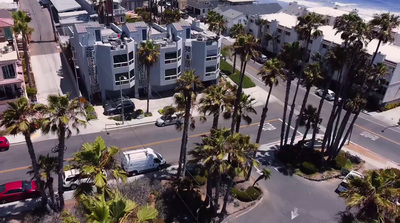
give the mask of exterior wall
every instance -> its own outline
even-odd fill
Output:
[[[199,80],[203,81],[203,82],[217,79],[219,75],[220,52],[221,46],[221,39],[213,41],[192,41],[191,46],[192,44],[191,54],[192,52],[191,61],[191,66],[195,71],[195,75],[199,76]],[[216,71],[207,72],[207,67],[216,67]]]
[[[127,10],[135,10],[136,8],[143,7],[143,3],[148,1],[140,0],[122,0],[121,2],[121,6],[125,8]]]
[[[0,42],[4,42],[8,40],[8,39],[12,39],[13,38],[12,36],[11,27],[1,27],[0,30]]]
[[[246,27],[247,20],[246,15],[242,14],[242,15],[237,17],[233,19],[224,17],[226,20],[226,24],[227,30],[230,30],[235,24],[239,24],[239,23],[244,25]]]
[[[396,64],[393,74],[390,79],[389,81],[390,81],[387,87],[387,89],[382,101],[382,103],[384,103],[399,100],[400,98],[400,64]]]
[[[249,21],[247,23],[247,31],[248,29],[249,33],[252,33],[256,38],[260,38],[259,27],[260,26],[256,24],[257,19],[258,21],[258,16],[254,15],[250,15],[249,17]]]

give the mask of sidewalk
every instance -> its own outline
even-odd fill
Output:
[[[396,125],[400,120],[400,107],[396,107],[398,108],[394,108],[387,111],[379,112],[372,112],[366,113],[369,115],[377,119],[385,122],[390,125]]]

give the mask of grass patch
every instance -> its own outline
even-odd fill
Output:
[[[237,84],[239,84],[240,76],[240,75],[239,71],[235,69],[235,73],[233,75],[232,72],[233,68],[230,64],[225,61],[221,61],[220,68],[220,69],[224,74],[228,75],[229,78]],[[254,87],[256,86],[254,82],[248,77],[245,74],[243,81],[243,88],[249,88]]]
[[[248,202],[257,200],[262,194],[261,190],[259,188],[251,186],[250,186],[245,190],[244,191],[233,187],[231,191],[233,196],[234,197],[243,202]]]

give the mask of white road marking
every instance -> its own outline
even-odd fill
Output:
[[[276,130],[276,127],[274,126],[270,123],[264,123],[263,128],[262,130],[265,131],[269,131]]]
[[[380,138],[380,137],[369,132],[365,131],[363,131],[360,135],[364,137],[369,138],[374,141],[375,141]]]
[[[295,207],[293,211],[291,211],[291,220],[292,220],[300,215],[298,213],[298,208]]]
[[[301,132],[297,131],[298,134],[302,136],[303,134]],[[280,118],[277,119],[282,122],[284,121]],[[294,127],[290,126],[289,126],[293,131],[294,129]],[[288,126],[288,123],[285,123],[286,126]]]

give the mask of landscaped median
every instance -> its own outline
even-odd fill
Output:
[[[240,73],[239,71],[235,69],[235,73],[233,75],[232,73],[233,67],[227,62],[223,60],[221,60],[220,67],[221,72],[222,72],[226,75],[233,81],[237,84],[239,84],[240,77]],[[245,74],[243,81],[243,88],[249,88],[254,87],[256,86],[254,82],[248,77]]]

